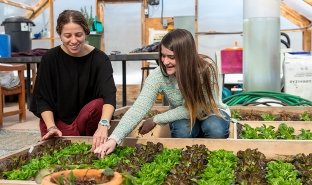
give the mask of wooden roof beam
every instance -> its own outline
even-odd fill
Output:
[[[306,51],[311,51],[312,49],[312,30],[307,29],[303,31],[303,50]]]
[[[24,9],[31,11],[34,11],[33,7],[30,6],[26,4],[17,2],[10,0],[0,0],[0,3],[3,3],[13,6]]]
[[[312,0],[305,0],[303,1],[312,6]]]
[[[104,26],[104,1],[100,0],[96,0],[96,15],[99,21],[102,22],[102,26]],[[105,45],[104,38],[104,34],[101,34],[100,50],[101,49],[103,51],[105,51]]]
[[[288,19],[290,21],[294,24],[301,28],[303,27],[307,27],[311,22],[308,19],[301,15],[291,8],[284,3],[282,2],[280,7],[281,13],[281,15]]]
[[[303,16],[299,14],[294,10],[289,7],[284,3],[282,2],[280,7],[281,11],[281,15],[283,16],[289,20],[300,28],[304,29],[303,32],[303,50],[306,51],[310,51],[311,49],[311,30],[306,29],[311,25],[311,23],[308,19]]]
[[[49,0],[41,0],[35,5],[34,6],[34,11],[32,12],[27,12],[25,16],[28,18],[33,19],[40,15],[45,9],[49,7]]]

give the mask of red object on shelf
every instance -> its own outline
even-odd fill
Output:
[[[236,47],[232,48],[228,48],[221,50],[221,73],[224,74],[229,74],[242,73],[242,63],[243,49],[241,48]]]

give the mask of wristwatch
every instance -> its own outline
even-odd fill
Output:
[[[107,126],[109,130],[110,126],[110,121],[107,119],[101,119],[99,123],[99,124],[103,126]]]

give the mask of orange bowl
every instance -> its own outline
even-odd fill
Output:
[[[44,178],[41,183],[43,185],[57,185],[57,182],[56,184],[55,179],[59,179],[61,177],[59,176],[64,176],[64,178],[68,178],[71,173],[76,177],[76,179],[84,180],[88,180],[93,179],[97,181],[98,182],[100,182],[104,175],[103,172],[105,170],[99,169],[75,169],[73,170],[68,170],[56,172],[49,175],[45,177]],[[121,185],[123,181],[122,176],[120,173],[116,172],[114,172],[114,175],[110,181],[101,183],[98,184],[100,185]]]

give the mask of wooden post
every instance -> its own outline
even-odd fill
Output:
[[[147,0],[142,0],[141,7],[141,33],[141,40],[142,46],[144,46],[148,44],[148,35],[145,30],[149,28],[146,26],[146,22],[148,18],[149,15],[145,15],[145,9],[149,9],[148,8]],[[145,60],[143,61],[141,66],[142,68],[150,66],[149,65],[149,63]],[[144,70],[142,74],[142,79],[144,80],[147,76],[147,74]]]
[[[303,32],[303,50],[306,51],[311,51],[312,49],[312,41],[311,36],[312,38],[312,34],[311,30],[307,29],[306,28]]]
[[[104,25],[104,1],[102,0],[96,0],[96,15],[99,21],[102,22],[103,27]],[[104,33],[104,30],[103,33],[101,35],[100,47],[102,51],[105,51]]]
[[[198,31],[198,0],[195,0],[194,4],[195,2],[195,26],[194,24],[195,28],[195,37],[194,40],[195,38],[195,43],[198,48],[198,33],[197,35]]]
[[[53,48],[54,46],[54,40],[55,42],[54,37],[54,2],[53,0],[49,0],[49,8],[50,6],[49,11],[50,15],[49,19],[50,23],[50,38],[54,38],[52,39],[50,39],[50,48]]]

